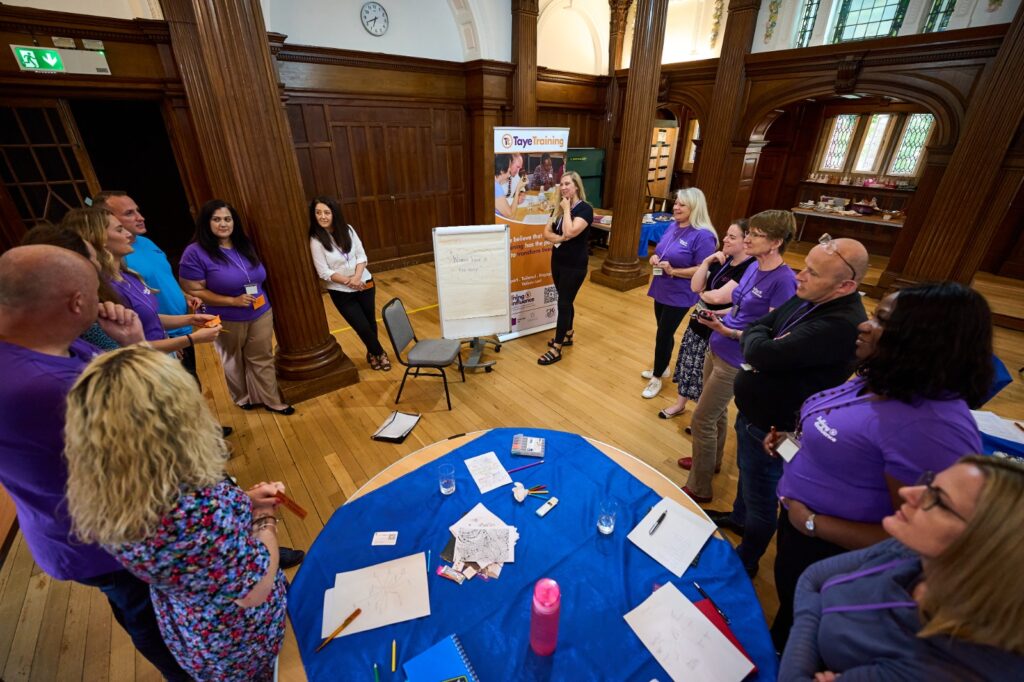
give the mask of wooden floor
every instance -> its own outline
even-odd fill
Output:
[[[207,347],[198,355],[204,391],[223,424],[233,426],[231,471],[244,485],[264,480],[283,480],[292,496],[311,512],[304,522],[285,512],[281,543],[307,549],[333,511],[374,474],[415,449],[458,433],[501,426],[527,426],[565,430],[601,440],[638,456],[677,482],[684,481],[675,459],[690,453],[690,439],[682,433],[690,414],[671,420],[657,419],[657,412],[676,397],[670,383],[655,400],[644,400],[640,394],[646,383],[638,373],[652,364],[654,332],[653,308],[644,288],[623,293],[586,283],[577,300],[576,343],[557,366],[541,367],[535,363],[551,334],[537,334],[504,344],[493,374],[468,374],[466,384],[452,383],[453,412],[447,411],[438,379],[412,379],[407,384],[400,408],[423,413],[423,419],[403,445],[374,442],[368,437],[392,410],[401,374],[397,366],[389,373],[372,372],[364,365],[362,345],[325,298],[331,329],[360,369],[361,383],[298,405],[294,417],[280,417],[263,411],[245,412],[232,406],[214,354]],[[0,571],[0,677],[4,680],[108,680],[112,682],[159,679],[154,669],[135,652],[98,590],[50,579],[38,569],[19,535]],[[421,338],[439,334],[433,265],[426,264],[378,274],[378,309],[394,295],[401,295]],[[715,480],[716,508],[727,508],[734,495],[736,480],[735,450],[731,434],[724,467]],[[996,329],[997,351],[1012,370],[1024,366],[1024,333]],[[1024,418],[1024,389],[1018,381],[991,403],[989,408],[1011,417]],[[772,581],[773,546],[763,561],[755,587],[770,618],[777,606]],[[281,680],[305,680],[290,627],[281,662]],[[788,257],[797,266],[802,259],[796,252]],[[591,263],[599,268],[603,251]]]

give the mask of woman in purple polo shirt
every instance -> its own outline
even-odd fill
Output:
[[[690,279],[704,260],[717,250],[718,238],[709,216],[704,195],[700,189],[692,187],[677,191],[673,208],[673,221],[655,248],[655,253],[649,258],[654,275],[647,295],[654,299],[654,310],[657,326],[653,368],[640,373],[650,381],[641,394],[646,399],[654,398],[661,390],[663,376],[667,376],[668,366],[674,346],[674,335],[689,309],[698,300],[698,295],[691,287]]]
[[[791,212],[779,210],[768,210],[751,217],[744,243],[747,255],[756,258],[757,267],[748,267],[739,283],[732,291],[732,307],[726,311],[705,313],[699,320],[713,331],[705,359],[703,390],[694,411],[691,426],[693,440],[691,469],[683,491],[696,501],[702,503],[712,502],[712,475],[721,465],[726,437],[728,407],[733,395],[733,382],[743,360],[739,340],[743,329],[792,297],[796,290],[796,274],[784,263],[782,255],[795,230],[795,220]]]
[[[197,343],[207,343],[215,340],[222,328],[218,325],[210,328],[203,326],[215,318],[205,314],[177,315],[158,314],[158,301],[153,289],[149,287],[139,274],[127,268],[123,258],[134,251],[132,244],[134,238],[108,210],[103,208],[86,208],[70,211],[61,224],[75,232],[95,249],[101,274],[125,306],[131,309],[139,316],[146,341],[154,348],[163,352],[175,353]],[[192,324],[198,328],[190,334],[169,339],[165,330],[178,328]]]
[[[266,271],[244,231],[239,217],[234,208],[222,200],[212,200],[203,205],[197,218],[195,237],[183,252],[179,267],[179,278],[183,289],[203,300],[209,312],[220,316],[226,333],[218,338],[216,344],[232,399],[241,409],[250,410],[262,405],[268,411],[284,415],[294,414],[294,408],[282,401],[277,381],[272,348],[273,314],[264,286]]]
[[[777,490],[783,506],[779,516],[775,579],[781,607],[771,630],[777,647],[782,649],[791,626],[793,597],[799,576],[811,563],[853,549],[866,547],[887,537],[881,521],[899,506],[898,487],[912,484],[925,471],[942,471],[965,455],[982,451],[980,435],[968,408],[982,404],[993,380],[991,310],[982,295],[960,284],[949,282],[908,287],[881,300],[872,319],[860,325],[856,353],[860,362],[856,377],[838,387],[810,396],[801,407],[797,433],[792,437],[800,446],[785,468]]]

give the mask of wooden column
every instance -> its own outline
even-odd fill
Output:
[[[750,52],[761,0],[730,0],[708,120],[701,122],[701,161],[695,184],[706,194],[713,224],[722,232],[727,227],[733,211],[749,139],[743,139],[742,131],[736,130],[742,115],[745,96],[745,57]]]
[[[591,281],[619,290],[626,290],[645,285],[648,281],[646,263],[642,267],[636,256],[645,196],[651,133],[658,93],[668,0],[638,0],[631,63],[626,89],[619,157],[617,161],[614,194],[614,218],[608,254],[600,270],[591,271]]]
[[[503,110],[507,109],[509,81],[513,76],[513,66],[479,60],[466,64],[466,102],[471,128],[470,154],[472,175],[467,185],[471,188],[472,214],[475,224],[493,224],[495,220],[493,186],[494,156],[494,128],[503,125]]]
[[[512,54],[516,68],[513,78],[513,94],[514,118],[516,125],[526,127],[537,126],[537,101],[536,97],[537,77],[537,27],[539,12],[539,0],[512,0],[511,8],[512,20]]]
[[[980,220],[986,213],[991,189],[997,185],[1001,166],[1024,114],[1024,89],[1019,86],[1020,73],[1024,73],[1024,9],[1019,7],[994,61],[988,67],[971,99],[963,130],[927,210],[922,229],[915,241],[905,268],[896,281],[897,287],[919,281],[952,280],[967,284],[971,282],[987,251],[999,220]]]
[[[609,0],[610,14],[609,27],[610,31],[608,71],[609,83],[606,90],[604,131],[602,137],[605,154],[603,192],[605,208],[614,208],[610,201],[614,196],[614,165],[617,160],[615,153],[616,133],[619,117],[620,88],[615,73],[621,67],[628,8],[633,0]]]
[[[233,204],[238,209],[268,271],[268,287],[273,306],[278,347],[276,359],[282,392],[289,402],[303,400],[358,381],[357,371],[329,332],[321,296],[314,277],[307,238],[306,203],[290,133],[282,105],[259,0],[162,0],[175,60],[180,73],[212,194]]]

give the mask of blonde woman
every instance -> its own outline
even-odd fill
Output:
[[[552,221],[545,226],[543,238],[554,245],[551,261],[552,278],[558,294],[556,330],[555,335],[548,343],[550,349],[537,360],[539,365],[549,365],[561,360],[562,348],[574,344],[574,300],[587,275],[588,263],[588,235],[593,218],[593,209],[587,202],[582,180],[576,171],[568,171],[563,174],[559,184],[561,200],[555,210]]]
[[[663,376],[668,376],[668,366],[675,343],[674,336],[689,309],[698,299],[698,293],[693,291],[690,280],[705,260],[717,251],[718,237],[711,222],[703,192],[696,187],[677,190],[673,207],[673,220],[655,248],[655,252],[650,258],[653,274],[648,296],[654,299],[654,311],[657,327],[653,364],[653,369],[642,372],[642,377],[650,379],[642,394],[645,399],[654,398],[661,390]]]
[[[116,292],[120,303],[133,310],[141,320],[146,341],[156,349],[166,352],[178,352],[199,343],[212,342],[219,334],[221,326],[205,327],[207,323],[214,319],[212,315],[201,314],[169,315],[160,314],[156,294],[139,275],[125,266],[124,257],[133,252],[134,237],[111,212],[104,208],[85,208],[70,210],[62,222],[62,226],[72,230],[93,247],[102,279]],[[180,328],[189,325],[199,327],[192,333],[169,339],[166,330]]]
[[[135,576],[149,583],[160,629],[169,648],[183,668],[197,680],[270,680],[284,633],[286,580],[279,569],[275,493],[284,489],[280,483],[263,483],[245,493],[224,478],[226,450],[221,431],[189,374],[173,358],[148,348],[133,346],[101,355],[86,368],[68,395],[65,454],[68,464],[67,498],[75,535],[83,541],[99,543]]]
[[[796,619],[781,662],[779,680],[829,682],[847,680],[952,682],[1024,679],[1024,543],[1020,543],[1018,522],[1024,502],[1024,466],[1017,460],[971,456],[936,475],[927,472],[915,485],[899,488],[902,506],[882,523],[892,538],[865,549],[836,556],[811,565],[800,580],[796,600]]]

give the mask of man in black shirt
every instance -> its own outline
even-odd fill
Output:
[[[736,500],[732,512],[708,512],[713,521],[744,536],[737,550],[749,576],[757,574],[758,564],[776,530],[778,510],[776,488],[782,473],[783,459],[766,454],[762,441],[773,428],[780,432],[794,430],[799,407],[808,396],[846,381],[854,369],[857,326],[867,318],[857,288],[868,268],[868,252],[860,242],[850,239],[831,240],[826,234],[805,258],[806,268],[798,274],[796,295],[742,332],[741,341],[745,362],[735,380],[737,455],[739,477]]]

